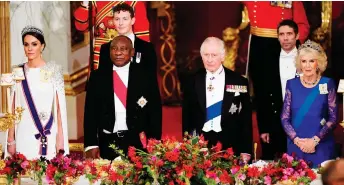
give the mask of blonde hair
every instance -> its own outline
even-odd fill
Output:
[[[319,70],[319,74],[321,74],[325,71],[327,67],[327,63],[328,63],[326,54],[320,45],[312,41],[312,45],[317,47],[316,48],[318,49],[314,49],[314,47],[303,47],[301,46],[296,57],[296,67],[297,71],[301,71],[301,58],[306,55],[311,55],[315,57],[314,59],[317,61],[318,68]],[[320,51],[319,49],[320,47]]]

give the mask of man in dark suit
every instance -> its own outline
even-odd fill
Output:
[[[202,59],[205,69],[200,69],[189,81],[186,86],[184,91],[183,110],[183,131],[185,132],[203,134],[206,140],[208,140],[208,146],[211,147],[217,143],[218,141],[222,143],[223,148],[227,148],[232,147],[236,154],[245,153],[252,153],[252,120],[250,100],[247,79],[232,71],[227,69],[222,65],[225,55],[225,50],[223,41],[215,37],[208,37],[203,43],[201,47],[201,53]]]
[[[109,48],[110,58],[113,65],[106,68],[101,68],[93,72],[88,83],[87,89],[84,118],[84,144],[86,153],[86,157],[93,158],[101,157],[107,159],[113,159],[117,156],[113,150],[109,148],[109,144],[113,144],[122,149],[126,155],[129,146],[133,146],[141,148],[141,144],[139,134],[144,131],[147,138],[153,138],[160,139],[162,128],[162,109],[160,95],[157,82],[152,80],[152,76],[146,74],[146,70],[130,60],[134,53],[131,41],[127,36],[117,36],[111,43]]]
[[[132,61],[144,67],[152,73],[156,79],[157,71],[157,61],[155,49],[153,44],[143,40],[134,35],[132,27],[135,23],[134,11],[132,7],[126,3],[122,3],[117,5],[113,8],[113,12],[114,16],[113,22],[119,35],[124,35],[130,38],[133,44],[134,44],[135,52],[132,58]],[[104,67],[107,68],[107,66],[112,65],[109,61],[109,54],[108,50],[109,50],[111,42],[102,45],[100,50],[99,67],[100,69]]]
[[[257,116],[258,126],[262,143],[262,159],[267,160],[272,160],[275,158],[279,158],[283,153],[287,152],[287,137],[282,125],[280,116],[282,110],[287,80],[297,77],[298,75],[295,64],[295,58],[297,54],[297,41],[299,38],[299,32],[298,25],[292,20],[288,19],[280,22],[277,28],[278,40],[281,46],[278,50],[278,52],[272,52],[269,57],[275,61],[266,66],[268,68],[270,78],[265,80],[264,83],[254,92],[258,93],[257,100],[259,103],[257,106]],[[273,49],[277,51],[277,48]]]

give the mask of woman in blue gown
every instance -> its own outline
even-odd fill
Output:
[[[320,76],[327,66],[327,58],[325,53],[321,46],[309,40],[300,46],[296,60],[296,68],[303,73],[300,78],[295,78],[288,81],[286,87],[286,92],[283,109],[281,116],[283,128],[288,136],[287,143],[287,149],[289,154],[294,154],[298,157],[310,162],[312,167],[316,167],[324,161],[335,158],[335,143],[332,130],[334,129],[337,123],[337,107],[336,88],[333,80],[329,78]]]

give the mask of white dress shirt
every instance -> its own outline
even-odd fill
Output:
[[[126,37],[130,38],[130,39],[132,42],[134,48],[135,39],[135,37],[134,33],[130,33],[124,36],[128,36]]]
[[[223,66],[221,65],[219,69],[214,73],[207,71],[206,78],[206,107],[208,107],[218,102],[223,100],[224,93],[225,79],[225,74]],[[212,130],[216,132],[218,132],[222,131],[221,124],[221,115],[218,116],[210,120],[205,123],[202,130],[205,132],[208,132]],[[213,90],[210,91],[207,89],[211,83]]]
[[[287,80],[294,78],[295,78],[296,72],[295,60],[297,53],[297,49],[296,47],[288,53],[286,53],[282,48],[280,55],[279,66],[281,83],[283,100],[284,100],[285,97],[286,85]]]

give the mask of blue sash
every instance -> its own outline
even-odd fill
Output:
[[[218,116],[221,115],[222,105],[222,100],[218,102],[208,107],[207,106],[207,111],[206,122],[212,119],[213,119]]]
[[[293,124],[294,128],[298,128],[302,122],[304,118],[304,117],[309,110],[309,109],[313,103],[319,93],[319,88],[317,88],[318,85],[314,88],[313,88],[311,92],[307,97],[297,113],[296,112],[295,120]],[[321,80],[324,78],[322,78],[319,82],[318,84],[322,83],[327,83],[328,81],[328,79]]]
[[[40,140],[41,144],[40,154],[42,155],[46,155],[47,151],[47,135],[49,135],[51,134],[50,130],[53,122],[53,114],[51,113],[50,117],[47,123],[44,128],[40,120],[34,103],[26,78],[25,69],[24,71],[23,69],[25,78],[22,82],[22,85],[26,99],[27,103],[29,107],[30,112],[33,119],[36,127],[39,132],[40,133],[35,134],[35,138],[38,140]]]

